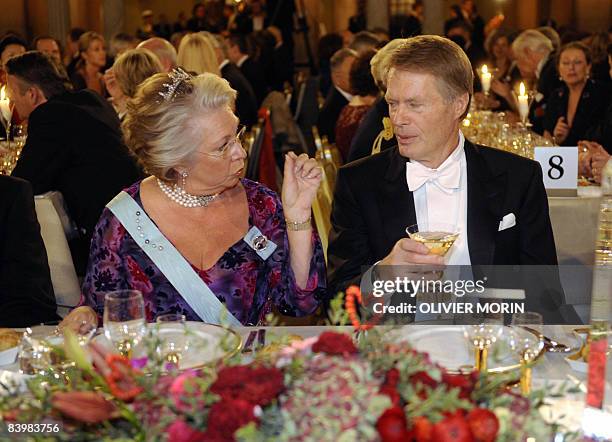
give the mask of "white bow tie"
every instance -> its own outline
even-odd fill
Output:
[[[406,162],[406,176],[409,190],[414,191],[418,189],[427,182],[431,182],[435,184],[442,190],[447,193],[452,193],[452,189],[458,189],[460,185],[461,166],[459,161],[452,161],[438,169],[430,169],[416,162]]]

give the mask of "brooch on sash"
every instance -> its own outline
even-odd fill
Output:
[[[253,226],[247,233],[243,239],[264,261],[277,249],[277,245],[266,237],[257,227]]]

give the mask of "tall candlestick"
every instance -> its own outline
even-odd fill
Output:
[[[482,89],[486,96],[487,95],[488,95],[490,89],[492,77],[492,75],[488,70],[488,69],[487,65],[483,65],[482,69],[481,70],[481,81]]]
[[[2,86],[0,90],[0,112],[5,121],[10,122],[12,115],[12,111],[10,105],[10,101],[6,93],[6,86]]]
[[[521,121],[525,123],[527,121],[529,110],[529,105],[528,96],[526,93],[525,86],[523,82],[521,82],[520,85],[518,99],[518,108]]]

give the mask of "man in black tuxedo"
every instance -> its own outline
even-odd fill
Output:
[[[8,82],[8,92],[20,116],[28,120],[28,138],[12,175],[29,180],[36,195],[56,189],[63,194],[69,212],[78,229],[78,237],[70,243],[77,274],[83,274],[87,261],[93,228],[106,204],[120,191],[140,178],[141,174],[123,142],[118,117],[111,105],[98,95],[88,90],[69,92],[63,77],[49,57],[37,51],[32,51],[11,59],[7,64]]]
[[[258,117],[258,109],[256,96],[249,82],[237,67],[228,58],[227,53],[228,49],[225,41],[220,35],[218,38],[214,37],[210,40],[214,47],[219,65],[221,76],[229,82],[231,87],[237,91],[236,106],[235,112],[241,123],[249,127],[257,123]]]
[[[553,91],[563,86],[558,74],[553,51],[554,47],[549,38],[537,30],[526,30],[517,37],[512,44],[512,49],[521,75],[524,79],[533,81],[536,85],[535,95],[529,113],[529,120],[533,125],[532,129],[541,135],[544,130],[544,120],[548,98],[552,95]]]
[[[257,104],[259,107],[267,95],[269,90],[267,81],[264,74],[264,70],[260,63],[254,59],[249,54],[246,39],[243,35],[236,34],[232,34],[227,38],[228,56],[229,60],[233,62],[240,70],[244,76],[250,83],[257,99]]]
[[[468,58],[458,45],[445,38],[434,36],[419,36],[407,40],[391,56],[386,96],[398,146],[341,167],[337,178],[331,219],[332,227],[328,252],[328,284],[331,294],[343,290],[349,285],[359,283],[364,265],[380,267],[417,264],[485,266],[492,265],[557,265],[557,257],[540,166],[531,160],[491,148],[475,145],[464,139],[459,127],[468,109],[473,90],[473,72]],[[461,233],[446,259],[430,253],[426,246],[406,237],[407,226],[428,222],[454,223]],[[558,309],[563,302],[563,295],[557,292],[540,299],[527,296],[526,310],[539,310],[549,322],[562,321]]]
[[[40,233],[40,229],[35,210],[32,189],[28,182],[20,179],[0,175],[0,327],[24,327],[58,319],[56,312],[56,302],[53,290],[45,247]]]
[[[342,110],[352,98],[350,91],[349,73],[352,65],[357,56],[357,52],[348,48],[344,48],[335,52],[330,61],[331,76],[333,87],[331,87],[324,103],[320,110],[317,124],[320,136],[326,136],[331,143],[335,143],[335,129],[338,118]]]

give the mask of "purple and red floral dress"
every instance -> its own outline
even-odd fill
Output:
[[[260,184],[243,178],[242,184],[246,192],[249,212],[249,229],[255,225],[264,236],[277,245],[276,249],[265,261],[242,239],[230,247],[210,269],[192,267],[229,311],[244,325],[262,324],[274,305],[282,315],[301,316],[313,313],[324,299],[326,291],[325,265],[321,243],[316,232],[312,232],[313,252],[307,286],[303,289],[298,288],[290,263],[289,244],[281,202],[277,194]],[[153,322],[158,315],[176,313],[185,315],[187,320],[201,320],[146,254],[136,243],[120,222],[109,209],[105,208],[94,231],[86,276],[82,288],[85,304],[92,306],[101,317],[103,313],[105,293],[117,290],[132,289],[142,291],[147,319]],[[126,190],[142,208],[139,181]]]

